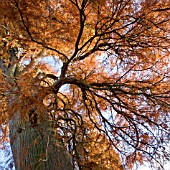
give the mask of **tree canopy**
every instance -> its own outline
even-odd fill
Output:
[[[165,148],[169,142],[170,114],[170,64],[170,2],[166,0],[123,0],[36,0],[1,0],[0,19],[0,90],[0,125],[2,133],[1,137],[2,145],[8,138],[8,124],[16,111],[20,113],[21,121],[29,120],[31,128],[36,129],[42,120],[50,123],[57,141],[60,141],[69,153],[74,168],[87,169],[122,169],[127,166],[130,170],[136,164],[155,161],[161,164],[161,156],[169,160]],[[17,133],[23,133],[22,122]],[[34,139],[34,145],[38,145],[40,138]]]

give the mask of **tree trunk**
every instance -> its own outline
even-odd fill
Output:
[[[61,143],[57,142],[55,138],[54,133],[51,129],[49,124],[48,121],[41,122],[37,127],[33,128],[29,122],[21,122],[19,113],[16,112],[9,124],[10,139],[13,156],[16,170],[69,170],[73,170],[69,157]]]
[[[36,127],[32,127],[29,118],[28,113],[23,115],[28,115],[27,118],[22,119],[21,113],[18,109],[18,111],[14,111],[14,113],[9,119],[9,134],[11,146],[12,151],[14,160],[15,168],[17,170],[74,170],[69,157],[61,142],[56,141],[56,137],[53,130],[50,122],[48,118],[41,121]],[[11,107],[11,103],[19,101],[16,93],[15,95],[15,84],[15,78],[17,66],[16,50],[10,49],[9,51],[11,64],[7,67],[5,67],[2,60],[0,60],[0,67],[6,77],[6,81],[11,83],[11,89],[8,89],[7,99],[7,103],[8,107]],[[12,90],[14,93],[11,93]]]

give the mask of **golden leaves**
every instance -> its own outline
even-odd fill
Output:
[[[78,151],[81,158],[80,162],[86,170],[89,166],[100,169],[104,169],[119,168],[120,160],[118,155],[114,150],[115,147],[122,154],[127,148],[126,159],[131,169],[136,160],[142,163],[144,156],[137,150],[142,150],[146,152],[146,146],[153,147],[154,142],[160,139],[152,131],[158,131],[162,128],[168,130],[167,122],[169,117],[169,70],[168,66],[169,59],[168,18],[169,10],[162,10],[163,1],[142,1],[140,9],[136,10],[132,1],[91,0],[77,1],[73,0],[57,1],[52,0],[48,1],[17,1],[2,2],[2,9],[6,9],[5,14],[0,10],[0,21],[9,29],[10,35],[5,34],[5,29],[0,28],[1,38],[2,42],[1,47],[2,58],[6,66],[10,63],[7,51],[10,47],[18,46],[24,49],[18,64],[21,69],[20,74],[12,79],[12,83],[5,78],[2,72],[0,74],[0,79],[2,94],[9,98],[10,104],[13,108],[8,108],[8,113],[4,112],[7,102],[5,97],[1,99],[1,104],[3,112],[1,122],[2,124],[12,115],[15,110],[21,110],[24,120],[29,112],[30,107],[37,106],[37,111],[42,118],[47,110],[51,120],[55,121],[58,126],[58,137],[62,132],[65,143],[72,140],[72,147]],[[48,58],[52,56],[56,57],[60,62],[53,67]],[[50,62],[41,62],[40,59],[46,59]],[[74,149],[72,152],[73,156],[77,156]],[[83,129],[87,129],[88,133],[84,134]],[[33,142],[38,145],[38,140]],[[136,152],[131,151],[135,148]],[[131,149],[127,149],[130,145]]]

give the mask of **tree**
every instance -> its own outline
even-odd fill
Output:
[[[169,58],[169,27],[169,2],[163,0],[159,1],[153,0],[149,1],[117,0],[43,0],[39,1],[25,0],[1,0],[0,20],[1,44],[0,50],[1,54],[0,64],[1,70],[1,129],[3,133],[2,141],[7,140],[8,130],[16,169],[37,169],[54,170],[69,169],[123,169],[123,165],[131,169],[135,164],[141,164],[145,161],[155,161],[159,163],[160,151],[168,160],[167,153],[162,151],[169,139],[170,88],[169,70],[168,66]]]

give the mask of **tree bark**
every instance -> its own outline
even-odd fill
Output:
[[[42,120],[36,127],[32,127],[29,118],[29,113],[23,115],[28,115],[28,118],[22,119],[21,112],[16,110],[13,114],[9,119],[9,133],[11,148],[12,150],[15,167],[16,170],[74,170],[69,157],[61,142],[57,141],[56,137],[51,125],[50,121],[47,119]],[[11,103],[14,101],[19,101],[16,93],[10,94],[12,90],[14,92],[16,86],[12,86],[15,84],[14,78],[15,79],[17,65],[16,51],[12,49],[9,52],[11,64],[7,67],[4,66],[3,60],[0,60],[0,67],[2,71],[6,77],[6,81],[11,83],[11,90],[8,88],[7,101],[7,106],[11,108]]]
[[[20,119],[19,113],[16,112],[9,124],[10,138],[12,151],[16,170],[31,170],[29,169],[36,170],[73,170],[69,157],[61,143],[55,139],[54,132],[51,130],[50,125],[47,121],[42,122],[36,127],[35,128],[31,127],[30,123],[28,122],[24,122],[24,123],[19,121]]]

